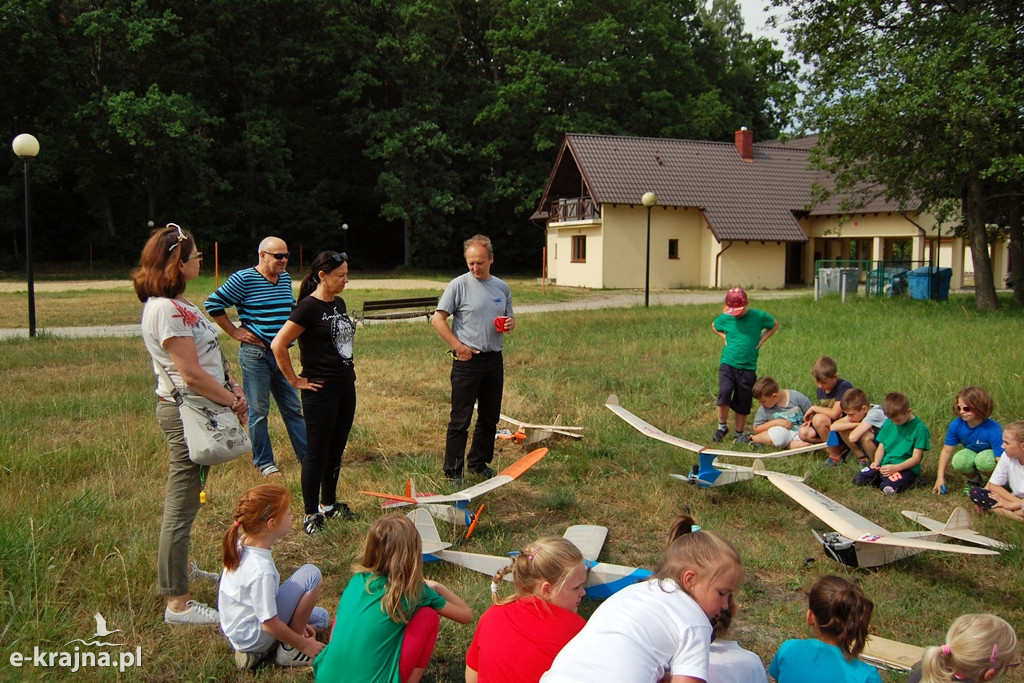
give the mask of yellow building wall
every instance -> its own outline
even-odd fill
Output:
[[[650,287],[654,289],[696,287],[701,285],[701,268],[700,247],[705,229],[700,213],[694,209],[655,206],[651,208],[650,267]],[[604,263],[603,283],[606,288],[644,288],[646,271],[647,210],[644,206],[602,205],[604,227],[604,251],[608,257]],[[669,242],[673,239],[678,240],[678,258],[669,258]]]
[[[601,222],[595,220],[562,222],[550,224],[548,244],[549,278],[555,278],[558,285],[594,288],[601,288],[605,286],[602,281],[602,261],[604,257],[604,248]],[[586,260],[582,262],[572,262],[572,240],[574,236],[586,236]],[[551,275],[553,270],[558,276]]]
[[[719,268],[719,286],[723,288],[740,287],[756,289],[782,289],[785,285],[786,244],[782,243],[740,242],[725,242],[727,247],[721,256]]]

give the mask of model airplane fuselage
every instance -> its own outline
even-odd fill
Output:
[[[417,494],[411,481],[407,485],[406,495],[392,494],[370,491],[360,491],[360,493],[385,499],[381,507],[393,508],[411,505],[417,505],[427,510],[433,515],[451,524],[470,526],[476,519],[475,514],[469,510],[469,504],[473,499],[501,487],[514,480],[544,457],[548,452],[548,448],[540,448],[529,453],[491,478],[475,485],[449,495],[429,495]]]
[[[553,424],[547,425],[526,423],[501,413],[500,420],[507,422],[516,426],[518,430],[508,438],[524,445],[528,445],[551,438],[557,435],[581,440],[584,427],[568,426],[561,424],[561,415],[556,416]]]

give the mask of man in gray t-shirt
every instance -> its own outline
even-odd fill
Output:
[[[502,351],[504,335],[515,328],[510,289],[504,281],[489,274],[493,259],[493,248],[489,237],[477,234],[463,243],[468,272],[452,280],[446,288],[430,321],[440,336],[449,344],[453,358],[451,377],[452,391],[450,420],[447,432],[443,470],[447,478],[458,482],[462,481],[466,445],[474,404],[478,404],[478,414],[468,458],[469,471],[491,477],[494,473],[489,464],[493,456],[495,433],[500,414],[503,386],[503,366]],[[447,323],[450,316],[452,320],[451,328]]]

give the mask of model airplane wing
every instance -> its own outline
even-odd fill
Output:
[[[974,532],[969,514],[961,507],[954,510],[945,524],[925,516],[920,513],[913,511],[903,510],[902,514],[932,531],[955,539],[987,547],[1003,550],[1011,549],[1010,545]]]
[[[924,648],[896,641],[869,635],[864,649],[859,656],[859,658],[875,666],[885,666],[895,669],[909,672],[923,657]]]
[[[606,401],[606,407],[641,433],[651,438],[700,454],[706,453],[715,456],[722,456],[741,457],[751,459],[763,459],[780,458],[825,448],[826,444],[818,444],[781,451],[760,453],[708,448],[700,444],[668,434],[650,424],[623,407],[619,403],[616,395],[610,394]]]
[[[406,496],[369,491],[360,491],[360,493],[395,501],[395,505],[410,504],[465,503],[479,496],[496,489],[514,480],[544,457],[549,452],[548,448],[540,448],[529,453],[491,478],[455,493],[447,495],[425,495]]]
[[[616,395],[610,394],[606,401],[606,407],[642,434],[655,439],[699,454],[705,449],[702,445],[677,437],[668,434],[648,423],[621,406]]]
[[[765,459],[782,458],[826,448],[827,444],[822,443],[820,444],[813,444],[801,447],[777,451],[761,453],[759,452],[749,452],[720,449],[706,448],[702,452],[717,456],[736,457],[761,460]]]
[[[917,538],[912,535],[897,535],[890,532],[812,488],[804,483],[777,476],[773,473],[765,473],[766,478],[770,481],[781,491],[793,499],[844,537],[858,543],[867,543],[917,549],[980,555],[990,555],[999,553],[988,549],[944,544],[939,542]]]

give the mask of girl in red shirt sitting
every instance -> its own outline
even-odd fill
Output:
[[[583,628],[585,621],[576,612],[585,592],[587,573],[582,554],[576,546],[564,538],[546,537],[528,545],[513,559],[511,564],[497,573],[492,580],[492,597],[495,603],[481,617],[466,657],[466,683],[536,683],[565,644]],[[499,599],[499,586],[510,571],[517,590],[516,595]]]

